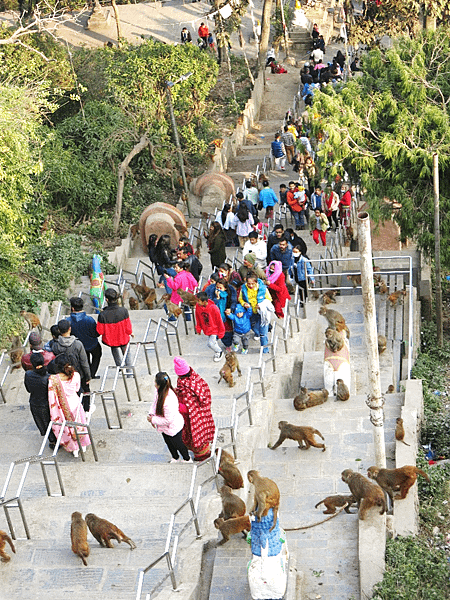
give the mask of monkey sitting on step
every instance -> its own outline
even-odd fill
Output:
[[[123,541],[130,545],[131,550],[136,549],[136,544],[118,528],[118,527],[106,520],[98,517],[94,514],[90,513],[85,516],[87,526],[91,533],[101,546],[109,548],[113,548],[112,539],[116,539],[120,543]]]
[[[73,512],[71,516],[71,541],[73,553],[79,556],[86,567],[87,564],[86,558],[90,555],[90,548],[87,539],[87,525],[80,512]]]
[[[239,489],[244,487],[243,482],[243,478],[238,468],[235,464],[233,456],[224,450],[222,450],[221,454],[219,470],[218,471],[220,475],[224,478],[226,484],[232,489]],[[216,455],[218,451],[216,448]]]
[[[344,510],[349,514],[353,514],[349,509],[352,504],[356,503],[356,500],[354,496],[350,494],[351,495],[335,495],[329,496],[324,499],[315,505],[315,508],[318,508],[320,504],[324,504],[326,508],[323,512],[323,514],[335,514],[337,508],[345,506]]]
[[[325,444],[316,443],[313,435],[317,435],[324,440],[322,434],[317,430],[312,427],[306,426],[295,426],[285,421],[281,421],[277,424],[280,430],[280,436],[276,443],[272,446],[269,444],[272,450],[276,450],[286,439],[291,439],[298,442],[298,448],[308,450],[311,446],[323,449],[323,453],[326,449]]]
[[[337,379],[336,382],[336,401],[346,401],[349,399],[350,395],[349,389],[342,379]]]
[[[294,408],[299,411],[305,410],[307,408],[315,406],[322,404],[326,402],[328,398],[328,392],[325,388],[319,391],[310,391],[304,387],[300,387],[300,393],[293,399]]]
[[[245,515],[246,511],[246,507],[244,501],[236,495],[232,493],[231,487],[225,485],[219,490],[222,498],[222,511],[219,515],[219,518],[223,518],[225,521],[229,519],[240,517]]]
[[[395,436],[396,440],[401,442],[408,446],[411,444],[407,444],[404,440],[405,433],[403,423],[403,419],[399,417],[396,420]]]

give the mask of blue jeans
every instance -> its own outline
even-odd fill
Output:
[[[259,313],[252,313],[250,320],[252,329],[256,336],[260,336],[260,343],[262,347],[268,344],[268,325],[261,326],[261,317]]]
[[[175,277],[178,273],[172,268],[163,269],[162,267],[158,266],[157,267],[157,271],[159,275],[160,273],[159,283],[163,282],[164,284],[165,289],[166,293],[171,294],[173,290],[167,285],[165,274],[167,274],[172,277]]]

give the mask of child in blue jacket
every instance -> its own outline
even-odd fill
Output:
[[[233,351],[237,352],[242,343],[242,354],[248,354],[248,342],[251,331],[251,323],[250,318],[252,314],[252,308],[250,307],[246,309],[239,303],[236,307],[235,312],[227,315],[229,319],[233,322],[234,330],[232,342],[233,342]]]

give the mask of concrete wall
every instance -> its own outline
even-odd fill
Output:
[[[221,148],[217,148],[213,157],[213,161],[209,169],[210,172],[226,172],[229,161],[236,156],[238,148],[244,144],[247,135],[254,122],[258,119],[263,98],[265,74],[263,70],[258,76],[250,97],[242,113],[239,117],[235,130],[230,136],[225,138]]]

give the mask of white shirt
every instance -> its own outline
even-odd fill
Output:
[[[267,246],[263,239],[258,239],[257,243],[253,244],[250,240],[246,241],[243,248],[243,256],[245,257],[247,254],[252,253],[255,255],[256,259],[255,264],[260,267],[263,267],[265,264],[267,256]]]
[[[227,216],[224,224],[222,224],[222,213],[223,212],[219,211],[216,216],[216,217],[215,221],[219,223],[221,225],[224,230],[233,229],[234,227],[233,223],[235,214],[231,211],[227,212]]]

